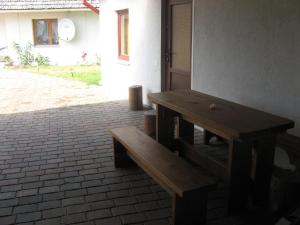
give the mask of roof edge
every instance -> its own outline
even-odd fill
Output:
[[[78,8],[76,9],[66,8],[64,9],[38,9],[22,10],[0,10],[0,14],[9,13],[22,13],[39,12],[56,12],[73,11],[81,11],[92,12],[87,8]]]

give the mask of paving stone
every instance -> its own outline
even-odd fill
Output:
[[[0,217],[0,224],[2,225],[6,225],[15,224],[16,216],[14,215],[12,216],[10,216]]]
[[[11,215],[12,213],[12,207],[7,207],[5,208],[0,208],[0,217],[7,216]]]
[[[38,182],[26,183],[22,184],[22,188],[23,190],[26,189],[31,189],[38,188],[43,186],[43,182],[39,181]]]
[[[67,213],[69,214],[80,213],[88,211],[92,209],[92,207],[88,204],[80,204],[78,205],[72,205],[68,207],[67,208]]]
[[[41,210],[56,208],[60,207],[61,205],[61,201],[59,200],[55,200],[51,201],[45,201],[38,204],[38,209]]]
[[[158,209],[160,210],[146,211],[145,213],[148,219],[158,219],[167,218],[171,216],[170,211],[167,209]]]
[[[130,224],[142,222],[146,221],[146,218],[144,214],[140,213],[135,213],[137,214],[123,215],[121,217],[123,224]]]
[[[7,179],[5,180],[0,180],[0,186],[5,186],[18,184],[18,180],[16,179]]]
[[[84,222],[80,223],[76,223],[76,225],[95,225],[95,223],[93,222]],[[73,225],[75,225],[74,223]]]
[[[41,187],[39,190],[39,193],[42,194],[48,193],[59,192],[59,188],[60,190],[59,186],[49,186],[45,187]]]
[[[32,213],[27,213],[19,214],[18,213],[16,222],[19,223],[34,221],[36,221],[40,219],[41,219],[41,214],[42,216],[41,212],[30,212]]]
[[[121,222],[121,220],[117,217],[113,217],[115,218],[108,218],[97,220],[96,221],[96,225],[122,225]]]
[[[101,185],[103,183],[99,180],[91,180],[89,181],[85,181],[81,183],[83,184],[81,184],[83,188],[90,187],[96,187]]]
[[[44,181],[44,186],[57,186],[61,185],[65,183],[64,179],[54,179],[56,180],[52,180]]]
[[[45,180],[49,180],[58,179],[59,178],[59,174],[57,173],[55,174],[48,174],[40,176],[40,180],[44,181]]]
[[[39,195],[33,195],[35,196],[30,196],[20,197],[19,200],[19,204],[22,205],[30,204],[34,203],[38,203],[42,201],[42,197]]]
[[[140,200],[138,201],[144,202],[157,200],[159,199],[159,195],[155,193],[152,193],[148,194],[139,195],[136,197]]]
[[[0,193],[0,200],[10,199],[15,197],[16,196],[16,192],[6,192],[4,193]]]
[[[22,189],[22,185],[18,184],[16,185],[2,186],[1,188],[1,192],[5,192],[18,191]]]
[[[34,189],[30,189],[22,190],[17,192],[17,197],[21,197],[26,196],[36,195],[38,191],[36,188]]]
[[[71,205],[80,204],[84,202],[84,197],[76,197],[72,198],[67,198],[62,200],[62,204],[63,206],[67,206]]]
[[[52,209],[44,210],[42,213],[43,220],[44,219],[59,217],[66,215],[66,209],[64,208],[53,208],[55,209]]]
[[[107,194],[109,198],[113,198],[124,197],[129,196],[129,191],[127,190],[120,190],[116,191],[112,191],[107,193]]]
[[[114,199],[114,201],[117,206],[126,205],[133,204],[138,202],[136,198],[133,196],[129,196],[131,197],[126,197],[118,198]]]
[[[84,213],[78,213],[80,214],[75,214],[69,215],[62,217],[62,222],[63,224],[67,224],[78,223],[86,221],[86,218]]]
[[[79,183],[83,181],[84,181],[84,177],[82,176],[76,176],[72,177],[68,177],[64,178],[65,182],[68,183]]]
[[[153,202],[145,202],[137,204],[135,206],[137,210],[138,211],[140,212],[153,210],[155,209],[158,209],[159,207],[158,203],[155,201],[151,201]]]
[[[19,182],[22,183],[30,183],[39,181],[39,177],[37,176],[33,177],[28,177],[20,178]]]
[[[16,199],[1,200],[0,203],[0,208],[4,207],[8,207],[17,205],[19,200],[20,199],[14,198]]]
[[[89,205],[92,210],[101,209],[106,209],[111,208],[115,206],[114,202],[111,200],[103,200],[105,201],[90,202]]]
[[[53,193],[48,193],[43,195],[43,200],[46,201],[56,200],[63,199],[64,197],[64,193],[62,192],[57,192]]]
[[[31,212],[37,211],[37,206],[36,204],[32,204],[30,205],[26,205],[18,206],[14,207],[13,213],[16,214]]]
[[[78,190],[74,190],[66,191],[65,195],[67,198],[72,197],[83,196],[87,194],[87,193],[86,189],[76,189]]]
[[[70,190],[79,189],[81,187],[80,184],[81,183],[66,183],[68,184],[61,185],[61,190],[63,191]]]
[[[100,186],[88,188],[88,193],[91,194],[100,193],[107,192],[109,191],[109,187],[106,185],[104,186]]]
[[[9,168],[11,169],[6,169],[2,170],[2,174],[4,174],[17,173],[21,171],[21,168]]]
[[[61,218],[53,218],[51,219],[44,219],[36,222],[36,225],[62,225],[61,222]]]
[[[111,217],[112,215],[110,211],[111,210],[103,209],[102,210],[98,210],[92,211],[87,213],[87,218],[90,220],[98,219],[100,218],[104,218]]]
[[[155,221],[150,221],[145,223],[145,225],[171,225],[170,221],[168,220],[153,220]]]
[[[125,205],[127,206],[123,206],[112,208],[111,210],[113,215],[116,216],[129,214],[134,213],[136,212],[136,208],[135,210],[134,206],[130,205]]]

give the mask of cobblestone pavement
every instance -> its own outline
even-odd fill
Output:
[[[142,128],[143,112],[129,112],[127,101],[109,101],[109,97],[101,94],[100,88],[94,87],[88,87],[82,83],[47,77],[27,74],[22,77],[12,74],[0,74],[0,107],[1,111],[0,120],[0,225],[13,224],[34,225],[78,224],[85,225],[119,225],[123,224],[162,225],[169,225],[171,200],[169,196],[142,171],[138,168],[114,169],[112,158],[112,140],[109,132],[111,128],[133,125]],[[218,212],[219,208],[210,210],[213,218]]]
[[[46,224],[54,225],[59,224],[98,224],[102,225],[137,224],[168,224],[170,213],[170,199],[166,193],[138,168],[116,170],[113,166],[112,159],[112,142],[109,129],[127,125],[141,126],[143,118],[143,112],[128,112],[127,101],[101,102],[109,100],[109,97],[96,93],[100,88],[90,87],[78,82],[42,76],[25,74],[21,77],[14,74],[1,74],[0,79],[0,103],[1,107],[0,128],[0,224],[35,224],[39,225]]]

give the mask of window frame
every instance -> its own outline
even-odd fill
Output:
[[[53,25],[53,21],[57,21],[56,22],[58,26],[58,19],[54,18],[49,19],[45,18],[46,19],[32,19],[33,34],[34,46],[57,46],[59,45],[59,41],[58,43],[53,43],[53,28],[52,30]],[[49,40],[49,44],[41,44],[37,43],[36,30],[36,25],[38,21],[46,21],[47,23],[48,36]]]
[[[128,24],[127,29],[128,38],[129,36],[129,9],[121,9],[123,10],[118,10],[116,11],[118,16],[118,58],[121,60],[129,61],[130,56],[129,55],[129,38],[128,39],[128,44],[127,42],[128,48],[128,55],[126,55],[122,54],[122,31],[121,33],[122,28],[122,24],[121,22],[122,16],[128,16]]]

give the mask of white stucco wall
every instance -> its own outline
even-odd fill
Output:
[[[1,15],[0,13],[0,48],[5,47],[7,44],[6,36],[5,21],[4,15]]]
[[[74,64],[82,62],[81,56],[83,51],[88,53],[87,59],[91,62],[96,62],[96,54],[100,55],[99,50],[99,18],[97,14],[89,11],[70,11],[68,12],[38,12],[4,13],[0,14],[0,32],[1,30],[1,17],[4,17],[6,34],[7,45],[10,46],[10,53],[15,56],[12,46],[13,41],[25,45],[29,40],[32,44],[33,42],[32,19],[54,18],[55,19],[68,18],[72,20],[76,27],[76,36],[71,42],[66,42],[61,40],[58,46],[35,46],[33,51],[49,57],[52,64]]]
[[[194,0],[195,8],[193,74],[193,80],[192,85],[193,89],[234,101],[295,120],[297,127],[290,132],[300,136],[300,9],[300,0],[253,0],[249,1],[231,0]]]
[[[161,4],[160,0],[100,0],[101,7],[100,16],[100,28],[101,58],[102,82],[104,86],[108,87],[113,92],[118,92],[127,98],[128,86],[135,84],[143,84],[143,89],[144,103],[147,103],[147,93],[152,92],[158,92],[161,90],[160,75],[161,33],[160,29],[161,23]],[[122,9],[129,9],[129,30],[130,52],[130,58],[129,62],[123,61],[118,59],[118,26],[116,10]]]

